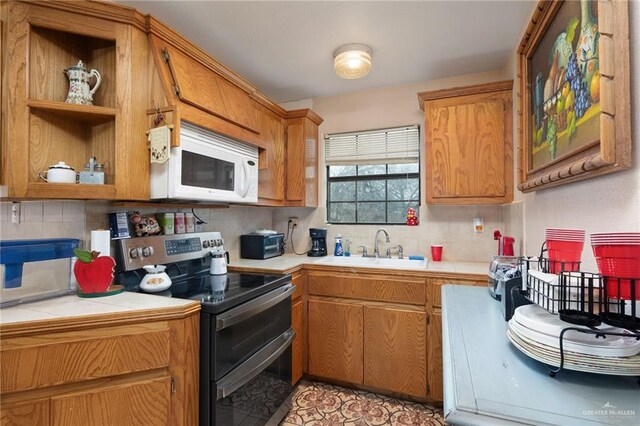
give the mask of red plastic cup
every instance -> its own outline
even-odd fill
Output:
[[[635,281],[635,294],[633,298],[631,297],[632,289],[631,285],[632,279],[625,279],[610,277],[612,278],[606,277],[605,280],[605,286],[608,298],[612,299],[635,300],[640,300],[640,279]]]
[[[432,261],[437,262],[441,261],[442,257],[442,253],[443,247],[442,245],[432,245],[431,247]]]

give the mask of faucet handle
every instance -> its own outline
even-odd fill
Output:
[[[386,256],[387,258],[391,258],[391,250],[397,250],[398,252],[398,257],[399,259],[403,259],[403,248],[401,245],[397,245],[387,249]]]
[[[367,248],[363,245],[359,245],[358,248],[362,248],[362,257],[368,257]]]

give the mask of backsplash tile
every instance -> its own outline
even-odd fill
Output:
[[[291,234],[296,251],[303,254],[310,248],[309,227],[328,228],[327,242],[329,253],[333,252],[334,238],[338,233],[350,241],[352,255],[360,255],[359,245],[365,245],[369,253],[373,253],[374,238],[377,228],[384,227],[390,233],[390,245],[381,236],[378,245],[383,256],[389,246],[403,245],[405,256],[421,255],[431,259],[430,246],[434,244],[443,245],[443,260],[487,262],[497,251],[497,242],[493,240],[493,230],[500,229],[504,235],[512,235],[521,244],[523,223],[522,202],[504,206],[422,206],[420,210],[420,225],[413,227],[402,225],[326,225],[326,208],[279,208],[244,206],[231,206],[227,208],[213,208],[199,207],[193,210],[206,224],[202,225],[204,231],[221,231],[232,260],[240,257],[240,235],[262,228],[274,229],[279,232],[287,233],[287,222],[289,217],[299,217],[300,227]],[[94,229],[108,229],[108,212],[129,211],[134,208],[114,207],[106,201],[66,201],[22,202],[22,219],[20,224],[10,224],[10,202],[0,202],[0,238],[5,239],[68,237],[80,239],[82,248],[90,247],[90,232]],[[190,212],[192,209],[178,209],[167,206],[156,208],[146,207],[139,209],[143,215],[177,211]],[[474,233],[472,223],[473,217],[483,217],[485,228],[484,233]],[[291,239],[287,243],[286,251],[293,254]]]
[[[84,223],[85,219],[85,202],[81,201],[63,201],[63,222],[69,222]]]
[[[43,218],[44,222],[63,222],[63,201],[50,201],[43,203]]]
[[[24,222],[43,222],[43,202],[23,202],[21,207],[24,213]]]

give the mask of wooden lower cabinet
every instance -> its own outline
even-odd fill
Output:
[[[459,279],[432,278],[427,281],[428,291],[431,301],[428,328],[427,363],[427,377],[429,393],[429,398],[435,400],[443,400],[443,377],[442,334],[441,287],[445,284],[453,282],[464,285],[483,286],[487,285],[486,281]]]
[[[426,276],[418,274],[402,273],[394,275],[369,270],[360,272],[332,269],[323,270],[315,268],[307,272],[308,313],[308,375],[316,377],[359,385],[369,388],[411,396],[424,400],[439,401],[443,400],[442,381],[442,341],[441,286],[448,283],[468,285],[486,285],[486,280],[478,275],[468,275],[444,274],[440,276]]]
[[[313,376],[324,377],[346,382],[363,384],[363,307],[358,305],[314,300],[308,300],[308,373]]]
[[[0,347],[0,425],[195,425],[198,421],[198,399],[199,303],[179,307],[148,311],[143,318],[140,314],[124,312],[118,315],[87,316],[69,325],[63,320],[1,325],[2,341]]]
[[[169,423],[171,392],[171,376],[165,376],[157,379],[142,381],[137,381],[129,384],[87,392],[83,392],[51,398],[51,425],[95,425],[99,424],[122,425],[165,425]]]
[[[427,375],[429,387],[429,395],[432,400],[443,400],[443,367],[442,344],[442,312],[438,309],[431,314],[429,322],[429,344],[427,347]]]
[[[292,304],[292,326],[296,334],[296,335],[292,343],[292,383],[295,384],[302,378],[304,364],[303,353],[304,340],[303,333],[303,303],[301,299]]]
[[[426,313],[394,308],[364,306],[364,385],[424,398],[426,394]]]

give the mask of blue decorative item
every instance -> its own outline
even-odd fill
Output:
[[[335,245],[334,252],[334,256],[343,256],[342,237],[339,233],[335,238]]]
[[[0,264],[5,265],[5,270],[3,288],[13,288],[20,287],[22,283],[23,264],[29,262],[43,261],[64,258],[70,258],[74,256],[73,249],[78,247],[79,239],[57,238],[59,239],[19,240],[0,241]]]

